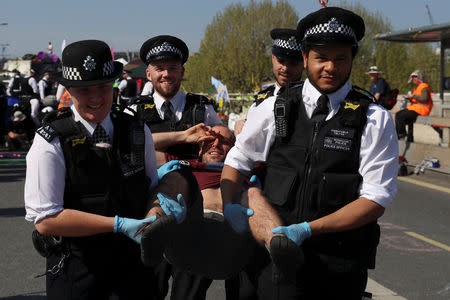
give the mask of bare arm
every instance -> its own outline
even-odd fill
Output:
[[[167,149],[168,147],[179,144],[199,144],[207,140],[214,139],[209,133],[210,127],[206,126],[203,122],[183,131],[161,132],[152,134],[155,147],[156,150],[163,151]]]
[[[246,177],[235,169],[227,165],[225,165],[222,171],[220,185],[223,203],[223,209],[227,204],[235,202],[233,200],[240,194],[243,182]]]
[[[109,232],[113,232],[115,219],[112,217],[107,217],[71,209],[65,209],[55,215],[49,216],[35,224],[36,229],[43,235],[53,235],[75,237],[87,236]]]
[[[242,205],[250,208],[254,211],[254,215],[249,218],[249,226],[252,234],[256,241],[261,245],[265,244],[269,247],[271,239],[275,235],[272,233],[272,229],[283,225],[281,220],[277,213],[270,204],[267,199],[263,194],[261,189],[254,187],[252,187],[242,194]]]
[[[384,214],[385,208],[375,202],[362,197],[350,203],[333,213],[308,223],[311,229],[312,235],[315,235],[333,232],[339,232],[354,229],[360,227],[376,220]]]

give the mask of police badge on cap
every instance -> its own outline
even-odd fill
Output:
[[[146,65],[153,61],[165,59],[171,59],[180,60],[183,64],[187,61],[189,53],[188,48],[184,42],[180,39],[173,36],[167,35],[161,35],[152,38],[148,40],[141,46],[140,53],[140,58]]]
[[[70,44],[64,48],[62,55],[62,73],[57,77],[57,81],[66,87],[91,86],[113,81],[121,75],[123,66],[120,62],[116,62],[112,60],[111,52],[109,47],[105,42],[97,40],[84,40]]]
[[[272,52],[276,57],[295,60],[302,60],[301,50],[301,46],[297,41],[296,34],[296,30],[290,29],[285,29],[277,28],[272,30],[271,30],[270,34],[272,39],[273,39]]]
[[[357,43],[363,38],[365,31],[365,25],[362,18],[351,11],[337,7],[325,7],[308,15],[299,22],[297,29],[297,38],[302,44],[321,45],[346,45],[357,46]]]

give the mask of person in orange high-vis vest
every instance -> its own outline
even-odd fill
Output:
[[[408,142],[413,142],[413,124],[416,120],[418,115],[426,116],[429,115],[433,105],[430,88],[428,84],[424,82],[424,78],[422,74],[419,70],[415,70],[409,77],[408,83],[414,83],[416,86],[413,91],[413,95],[407,95],[411,103],[406,109],[401,110],[397,112],[395,117],[397,133],[399,139],[406,137]],[[408,125],[408,133],[406,133],[406,125]]]
[[[72,105],[72,101],[67,89],[66,89],[62,95],[59,101],[58,109],[65,107],[70,107]]]

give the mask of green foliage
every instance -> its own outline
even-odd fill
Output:
[[[191,56],[186,65],[185,81],[183,83],[183,88],[190,91],[205,91],[211,84],[210,77],[213,76],[226,84],[229,92],[251,92],[258,85],[262,78],[272,75],[271,58],[270,60],[272,40],[270,36],[270,30],[277,27],[286,28],[296,28],[298,16],[292,6],[286,0],[280,0],[275,3],[269,0],[259,1],[252,0],[246,5],[239,3],[227,6],[223,12],[218,12],[205,30],[205,35],[201,43],[199,52]]]

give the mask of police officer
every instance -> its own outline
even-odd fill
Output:
[[[118,87],[120,95],[120,101],[129,104],[130,99],[133,97],[137,96],[139,93],[139,87],[136,80],[131,77],[131,73],[129,70],[125,70],[124,69],[122,78],[123,78]]]
[[[14,76],[10,81],[7,88],[7,95],[10,96],[15,97],[19,97],[20,95],[21,90],[20,87],[21,80],[21,76],[20,72],[16,69],[13,70]]]
[[[273,74],[276,80],[275,85],[269,87],[259,92],[255,100],[256,104],[257,105],[266,98],[275,95],[277,95],[280,88],[290,82],[300,81],[303,70],[303,64],[300,44],[296,41],[296,30],[276,28],[276,29],[271,30],[270,35],[273,40],[272,51],[272,66]]]
[[[350,11],[335,7],[326,7],[310,14],[298,23],[297,38],[302,43],[304,66],[308,73],[305,83],[282,89],[275,101],[264,101],[248,116],[247,123],[227,157],[222,175],[221,184],[224,205],[233,201],[245,174],[249,173],[256,161],[266,161],[268,166],[262,192],[259,188],[249,188],[249,199],[258,197],[258,201],[249,201],[249,207],[254,210],[254,215],[248,219],[253,235],[260,244],[266,246],[265,258],[257,279],[258,295],[263,299],[361,299],[366,286],[368,268],[374,267],[374,255],[379,235],[376,221],[392,203],[396,190],[396,180],[398,149],[394,125],[389,112],[352,88],[348,81],[351,71],[352,63],[365,29],[363,18]],[[248,218],[242,214],[241,222]]]
[[[30,69],[29,75],[20,78],[20,95],[19,93],[20,100],[19,104],[27,115],[30,115],[32,119],[36,126],[40,126],[39,113],[40,101],[39,89],[35,77],[35,73],[34,69]]]
[[[140,50],[140,56],[142,61],[148,65],[146,72],[147,77],[152,83],[154,87],[154,92],[150,97],[146,97],[144,105],[138,105],[138,111],[145,121],[153,133],[184,130],[200,123],[211,126],[223,123],[206,97],[189,93],[185,95],[180,89],[181,83],[184,73],[184,63],[188,60],[189,52],[187,46],[181,39],[168,35],[161,35],[152,38],[144,42]],[[183,157],[197,157],[199,148],[195,145],[177,145],[168,149],[168,152]]]
[[[255,97],[255,102],[250,109],[250,110],[259,105],[261,102],[270,97],[275,97],[282,86],[290,82],[300,81],[303,73],[303,64],[300,44],[296,41],[296,30],[290,29],[275,28],[271,30],[270,35],[273,40],[272,49],[272,70],[276,81],[274,85],[270,85],[259,92]],[[236,135],[240,133],[244,124],[243,120],[236,123],[234,131]]]
[[[112,294],[121,299],[151,299],[157,292],[154,288],[153,271],[143,266],[140,260],[139,236],[134,235],[142,224],[153,221],[156,217],[138,220],[144,217],[149,191],[158,184],[154,146],[150,130],[138,118],[117,110],[111,111],[114,80],[122,74],[122,64],[112,61],[110,49],[105,42],[94,40],[84,40],[67,45],[62,54],[62,75],[58,80],[69,92],[73,103],[71,107],[56,111],[47,116],[44,126],[38,129],[34,142],[27,156],[27,170],[25,186],[26,219],[34,223],[39,234],[35,234],[38,246],[43,236],[52,235],[62,237],[61,243],[54,242],[51,251],[41,251],[47,258],[47,268],[53,272],[47,272],[47,299],[108,299]]]

